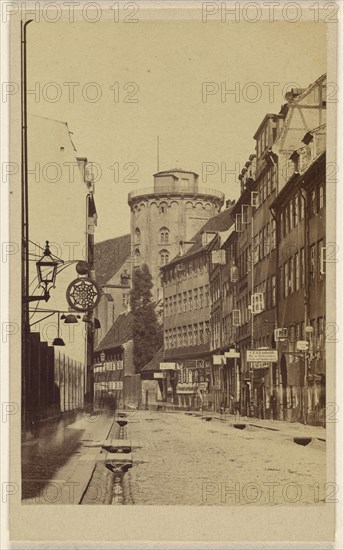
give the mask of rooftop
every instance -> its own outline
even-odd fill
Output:
[[[118,316],[115,322],[105,336],[98,345],[94,352],[98,352],[107,350],[117,348],[121,346],[133,338],[133,330],[132,326],[133,316],[131,312],[123,313]]]
[[[167,264],[162,269],[179,262],[193,255],[202,250],[202,233],[207,232],[222,232],[226,231],[233,225],[234,221],[232,215],[233,205],[227,209],[215,216],[209,219],[205,224],[191,240],[191,241],[195,241],[193,245],[182,256],[178,255]]]
[[[179,188],[175,186],[170,186],[159,186],[159,188],[153,187],[138,189],[129,192],[128,197],[128,202],[135,198],[142,196],[149,195],[189,195],[194,196],[200,195],[218,198],[222,201],[224,201],[224,193],[214,189],[205,188],[197,186],[190,189],[183,188]]]
[[[95,266],[96,280],[100,285],[105,284],[113,277],[130,256],[131,239],[130,234],[127,234],[119,237],[100,242],[95,244],[94,260]]]

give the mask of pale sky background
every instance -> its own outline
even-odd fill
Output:
[[[227,169],[234,169],[237,162],[242,167],[254,149],[253,135],[267,112],[278,112],[285,101],[281,91],[288,82],[305,88],[326,71],[326,42],[325,25],[318,23],[265,23],[177,22],[143,22],[129,24],[100,21],[94,24],[84,22],[66,23],[31,23],[28,28],[28,87],[33,90],[35,81],[39,83],[41,92],[36,102],[34,95],[29,95],[28,108],[30,113],[68,122],[78,154],[98,163],[102,170],[102,177],[96,184],[96,203],[99,217],[96,242],[129,232],[129,209],[126,196],[130,190],[153,186],[153,175],[157,170],[156,135],[160,135],[160,170],[178,167],[198,172],[201,185],[224,191],[227,198],[237,198],[240,186],[230,174],[223,183],[219,174],[210,177],[202,184],[202,162],[226,163]],[[221,102],[221,91],[202,102],[202,82],[225,82],[229,90],[240,86],[240,99],[237,103],[233,94]],[[103,96],[94,104],[82,98],[82,89],[88,82],[98,82]],[[262,95],[258,102],[246,102],[243,97],[242,90],[249,81],[261,85]],[[62,93],[61,100],[48,102],[42,93],[43,87],[50,82],[57,83]],[[140,89],[135,95],[139,103],[123,103],[122,99],[127,93],[122,87],[128,82],[136,82]],[[131,171],[123,169],[126,163],[136,163],[140,170],[135,176],[139,183],[123,182]],[[74,101],[70,101],[68,88],[64,82],[77,82],[81,85],[76,88]],[[271,103],[265,82],[278,82]],[[114,172],[109,168],[116,162],[120,163],[119,182],[114,182]],[[115,82],[119,83],[120,101],[116,103],[111,88]],[[45,89],[50,98],[56,94],[56,85]],[[89,94],[94,93],[94,88],[89,88]]]

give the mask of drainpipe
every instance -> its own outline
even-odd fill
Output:
[[[280,233],[280,229],[277,218],[277,215],[274,209],[270,207],[271,215],[275,223],[275,233],[276,237],[275,248],[275,300],[274,325],[276,330],[279,326],[279,296],[278,296],[280,284],[278,277],[279,269],[279,251]],[[273,367],[271,367],[271,386],[273,391],[277,389],[273,386]],[[276,342],[276,346],[278,350],[278,342]],[[278,368],[278,362],[277,364],[277,370]]]
[[[26,22],[21,21],[21,186],[22,198],[21,213],[22,237],[22,259],[21,263],[22,273],[22,297],[29,295],[29,225],[28,202],[28,150],[27,127],[27,25],[34,20],[31,19]],[[29,320],[29,306],[22,299],[22,363],[21,367],[22,379],[22,393],[21,397],[22,403],[22,431],[25,435],[27,419],[26,412],[27,404],[26,400],[27,386],[27,380],[31,369],[30,360],[29,335],[30,335]]]
[[[309,262],[309,235],[307,219],[308,207],[308,199],[303,180],[301,180],[300,183],[302,200],[304,201],[304,240],[304,330],[309,323],[309,268],[308,270]],[[304,385],[303,408],[303,420],[304,424],[307,424],[307,401],[308,379],[307,379],[309,364],[309,358],[307,352],[305,352],[304,359]]]

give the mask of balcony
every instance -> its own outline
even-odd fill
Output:
[[[214,189],[204,188],[196,186],[190,189],[180,188],[179,189],[175,186],[154,186],[156,187],[151,187],[134,190],[128,193],[128,202],[138,197],[157,194],[162,195],[194,195],[209,196],[217,198],[224,202],[224,193]]]

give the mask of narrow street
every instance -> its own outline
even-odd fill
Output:
[[[283,433],[250,426],[240,430],[218,420],[205,421],[200,417],[185,413],[168,413],[137,411],[128,417],[127,436],[138,448],[133,451],[133,466],[126,475],[129,479],[128,487],[130,492],[123,504],[184,505],[290,505],[323,503],[325,498],[325,443],[314,438],[308,446],[296,445],[290,436]]]
[[[62,504],[187,505],[277,505],[320,504],[336,497],[330,483],[325,487],[325,466],[326,430],[294,423],[257,421],[242,418],[238,424],[245,429],[235,429],[233,417],[222,421],[214,416],[208,422],[199,413],[177,412],[127,411],[125,419],[127,423],[121,436],[132,445],[132,466],[121,478],[120,498],[116,498],[115,476],[102,464],[95,464],[104,440],[121,438],[115,416],[103,414],[97,417],[85,417],[41,439],[33,446],[23,446],[23,504]],[[305,446],[294,443],[293,436],[310,438],[311,442]],[[83,496],[91,479],[93,488]],[[111,457],[128,456],[115,454]]]

